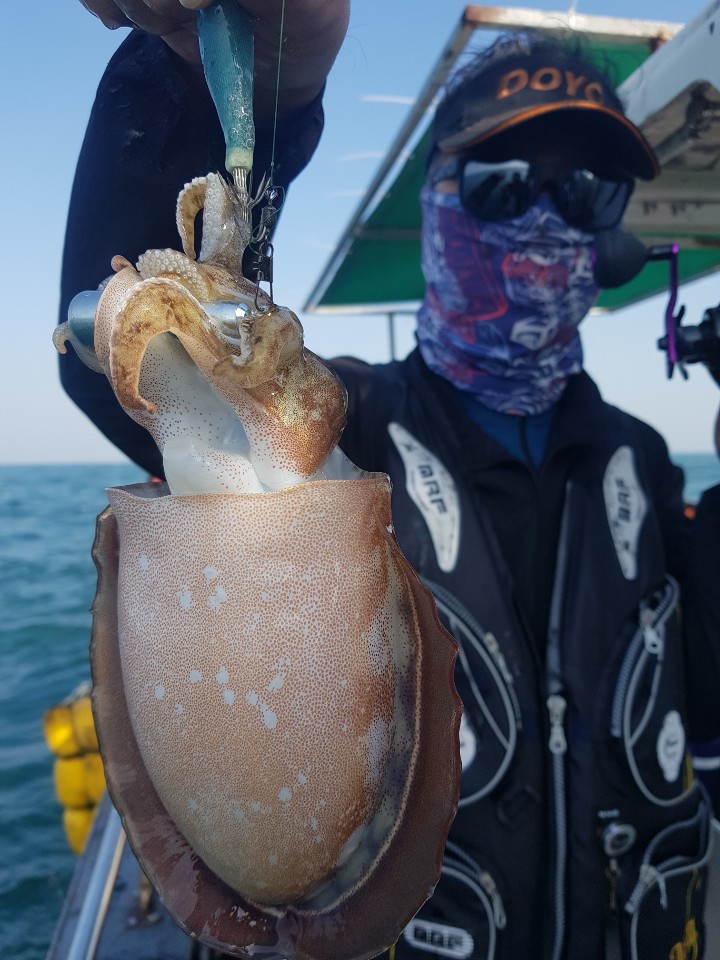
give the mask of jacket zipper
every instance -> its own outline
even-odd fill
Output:
[[[572,495],[572,483],[568,481],[559,539],[556,572],[552,595],[546,655],[546,702],[549,718],[549,734],[548,747],[551,757],[555,835],[554,915],[555,921],[552,960],[560,960],[564,946],[566,917],[565,902],[565,880],[567,861],[567,834],[565,760],[567,741],[565,730],[565,718],[567,702],[564,696],[561,653],[561,630],[567,573],[569,545],[569,518]]]
[[[489,794],[503,778],[515,752],[518,733],[522,728],[520,708],[513,678],[501,649],[494,635],[484,630],[470,612],[464,608],[447,589],[424,576],[423,581],[433,594],[439,610],[447,617],[450,630],[458,639],[457,624],[465,629],[477,654],[484,662],[494,681],[504,707],[509,727],[507,741],[499,730],[495,729],[495,735],[505,751],[505,757],[498,767],[492,779],[480,790],[460,798],[458,807],[463,807]],[[459,642],[459,659],[480,709],[483,709],[483,698],[475,683],[462,642]],[[486,719],[494,727],[493,722],[486,714]]]
[[[631,914],[635,912],[640,901],[650,886],[657,882],[660,887],[660,896],[663,907],[667,909],[665,882],[667,877],[702,862],[702,856],[699,861],[692,858],[678,855],[669,858],[656,865],[651,862],[656,850],[665,839],[681,829],[692,828],[697,824],[702,828],[703,808],[702,802],[698,813],[687,819],[671,824],[658,833],[648,845],[643,855],[639,870],[639,878],[625,905],[625,911]]]
[[[664,626],[673,609],[678,590],[676,583],[668,577],[666,590],[658,607],[652,610],[644,606],[640,614],[640,624],[633,637],[622,665],[617,684],[611,714],[611,734],[618,739],[622,736],[623,712],[628,690],[636,667],[639,652],[643,663],[648,656],[661,656],[664,642]],[[644,646],[645,651],[641,652]]]
[[[505,928],[507,920],[503,901],[494,879],[488,871],[482,869],[472,857],[451,841],[447,841],[446,847],[456,861],[456,866],[462,866],[482,888],[490,901],[493,918],[496,927],[499,931]]]
[[[511,701],[511,709],[514,714],[518,728],[521,728],[521,713],[513,678],[497,639],[492,633],[483,629],[478,621],[465,607],[461,606],[453,594],[442,586],[424,576],[423,581],[433,594],[437,602],[445,606],[450,617],[454,618],[464,625],[471,634],[480,638],[487,654],[492,660],[496,669],[504,681]]]

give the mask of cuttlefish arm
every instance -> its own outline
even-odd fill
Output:
[[[305,477],[315,473],[337,444],[345,422],[346,392],[335,376],[316,356],[303,348],[302,327],[292,311],[274,306],[259,315],[248,314],[240,320],[236,336],[230,337],[220,333],[195,296],[178,280],[162,277],[142,280],[126,265],[109,284],[98,312],[101,329],[106,311],[114,315],[118,299],[123,298],[109,333],[108,373],[119,401],[126,410],[155,414],[156,404],[140,393],[140,380],[144,356],[153,337],[173,333],[214,389],[233,407],[247,432],[254,461],[270,460],[291,472]],[[161,392],[163,384],[148,383],[148,372],[144,370],[145,386]]]
[[[203,239],[198,259],[200,263],[208,263],[225,268],[237,276],[242,273],[242,257],[250,238],[250,225],[243,213],[242,205],[237,195],[221,177],[214,175],[196,178],[185,186],[178,198],[176,212],[176,222],[185,255],[195,261],[195,221],[198,213],[203,212]]]
[[[122,407],[151,433],[164,454],[199,459],[203,470],[209,462],[238,463],[237,453],[248,456],[261,483],[273,490],[327,472],[327,458],[335,449],[345,422],[346,397],[343,385],[319,359],[303,347],[302,328],[294,314],[273,304],[269,297],[241,275],[242,257],[249,236],[237,209],[237,199],[222,178],[212,174],[188,183],[178,199],[177,223],[184,250],[151,249],[139,257],[136,267],[120,255],[112,259],[115,275],[106,282],[95,314],[93,369],[101,369],[109,377]],[[231,323],[208,314],[203,306],[220,301],[237,309]],[[203,211],[203,238],[199,258],[195,259],[195,218]],[[64,323],[54,335],[59,350],[74,332]]]

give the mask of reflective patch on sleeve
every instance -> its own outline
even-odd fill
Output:
[[[460,512],[459,499],[453,478],[439,459],[422,445],[401,425],[391,421],[388,425],[388,431],[403,461],[406,474],[406,487],[408,494],[424,518],[430,534],[439,567],[443,572],[452,572],[457,562],[460,538]]]
[[[603,481],[603,490],[608,522],[613,542],[623,576],[628,580],[634,580],[637,576],[637,552],[640,533],[644,519],[647,513],[647,500],[637,476],[632,448],[626,446],[622,446],[617,449],[608,462]]]

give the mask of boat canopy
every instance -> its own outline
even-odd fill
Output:
[[[720,40],[719,0],[715,2],[688,25],[514,8],[467,6],[410,112],[310,294],[305,310],[311,313],[397,313],[415,310],[425,291],[420,264],[420,209],[418,195],[424,176],[433,105],[445,81],[470,50],[478,48],[478,31],[537,30],[562,37],[570,30],[582,34],[589,53],[605,66],[618,86],[629,118],[638,125],[657,153],[662,174],[652,182],[638,182],[625,217],[624,227],[647,244],[676,242],[680,245],[679,276],[681,283],[716,271],[720,264],[720,57],[715,46]],[[602,293],[596,309],[609,311],[644,299],[668,288],[668,264],[651,262],[629,284]]]

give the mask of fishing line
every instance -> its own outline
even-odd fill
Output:
[[[279,96],[282,55],[284,25],[285,7],[285,0],[282,0],[281,7],[281,13],[278,44],[278,53],[275,98],[272,141],[271,158],[269,180],[269,186],[273,186],[273,180],[275,160],[277,124],[279,104]]]
[[[274,184],[277,125],[279,110],[279,97],[285,10],[285,0],[282,0],[278,42],[278,52],[270,166],[267,180],[263,179],[263,183],[258,193],[258,199],[262,196],[266,201],[261,211],[259,224],[252,237],[255,254],[252,265],[256,276],[255,309],[259,311],[258,299],[262,280],[268,282],[270,289],[270,299],[274,301],[273,288],[273,262],[274,248],[269,238],[273,231],[279,210],[275,203],[280,193]],[[284,200],[284,195],[279,202],[281,207]]]

